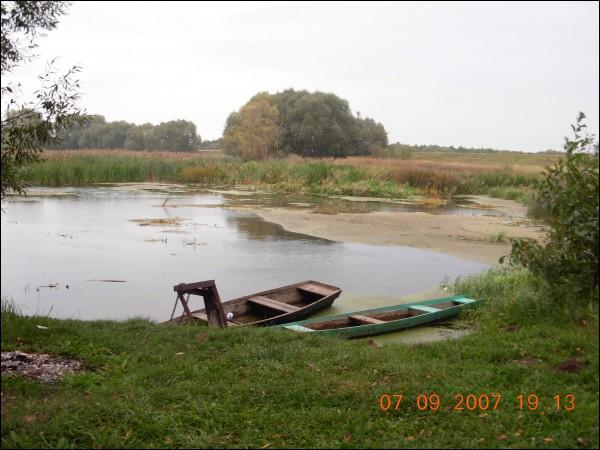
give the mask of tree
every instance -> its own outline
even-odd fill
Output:
[[[141,150],[150,149],[150,145],[154,139],[153,134],[154,127],[149,123],[144,123],[146,124],[133,126],[127,131],[126,139],[124,144],[126,149],[133,150]]]
[[[359,117],[356,118],[358,130],[358,140],[356,144],[356,154],[372,154],[376,152],[381,151],[387,147],[388,143],[387,133],[381,123],[377,123],[372,119],[368,118],[362,119]]]
[[[188,151],[194,150],[200,142],[200,138],[197,134],[195,123],[184,120],[173,120],[175,121],[163,122],[154,128],[154,142],[150,143],[150,149],[155,150]]]
[[[550,227],[548,238],[544,245],[531,240],[518,239],[513,241],[511,261],[523,265],[555,287],[566,286],[580,294],[597,298],[597,291],[599,276],[598,255],[599,233],[599,170],[598,143],[594,143],[594,136],[583,135],[586,125],[582,123],[585,115],[580,113],[576,125],[572,127],[574,134],[574,139],[565,138],[565,156],[547,170],[537,196],[537,200]]]
[[[2,1],[1,6],[1,69],[2,83],[1,90],[2,104],[6,109],[1,121],[1,198],[11,191],[23,193],[26,186],[22,170],[24,165],[39,160],[42,146],[55,141],[60,131],[71,124],[83,121],[85,117],[77,107],[79,84],[73,77],[81,70],[76,65],[59,77],[53,69],[54,60],[49,64],[45,74],[39,77],[41,85],[32,102],[21,103],[16,100],[16,86],[11,83],[4,84],[10,72],[20,64],[32,58],[27,52],[37,47],[35,42],[41,30],[51,30],[57,27],[59,17],[65,13],[67,3],[59,1]]]
[[[256,95],[238,112],[232,113],[228,118],[224,132],[224,144],[227,151],[251,159],[264,158],[280,152],[312,157],[343,157],[351,155],[370,154],[387,146],[387,133],[382,125],[369,118],[353,117],[348,102],[331,93],[300,91],[288,89],[272,95],[265,92]]]
[[[348,153],[352,153],[353,139],[356,135],[355,120],[351,113],[348,102],[332,94],[320,92],[310,93],[306,91],[297,92],[290,89],[274,95],[275,101],[279,108],[282,118],[282,143],[286,152],[307,156],[344,156]]]
[[[279,111],[267,93],[262,93],[255,96],[237,112],[231,114],[228,118],[223,137],[225,150],[232,154],[239,156],[245,159],[264,159],[277,153],[280,147],[279,120]]]
[[[386,153],[388,156],[405,160],[410,159],[412,156],[413,150],[411,146],[397,142],[398,143],[391,144],[387,146]]]

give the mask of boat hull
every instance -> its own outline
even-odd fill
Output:
[[[230,314],[234,317],[228,322],[228,326],[268,326],[288,323],[305,319],[324,309],[329,308],[342,292],[340,288],[312,280],[307,281],[260,292],[221,303],[226,316]],[[207,322],[205,309],[191,311],[194,318],[201,321]],[[183,315],[170,320],[166,323],[184,324],[190,322],[190,317]]]
[[[413,303],[393,306],[317,318],[287,324],[280,327],[299,332],[315,333],[321,335],[354,338],[377,335],[401,330],[448,319],[456,315],[463,310],[474,306],[479,302],[460,295]],[[409,311],[415,315],[387,321],[376,319],[395,315],[409,314]],[[384,323],[371,323],[357,324],[358,320],[352,321],[352,317],[360,320],[361,317]],[[445,305],[445,308],[435,308],[435,305]]]

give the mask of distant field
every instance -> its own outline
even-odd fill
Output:
[[[440,152],[413,152],[409,160],[437,161],[444,162],[472,164],[511,166],[535,166],[541,169],[556,162],[562,155],[557,154],[535,153],[499,151],[494,153],[486,153],[488,152],[476,153]],[[209,150],[196,152],[198,154],[209,157],[213,157],[228,158],[222,150]],[[385,160],[390,158],[376,158]],[[339,160],[344,162],[344,159]]]
[[[537,153],[506,152],[484,153],[463,153],[441,152],[413,152],[410,159],[415,160],[421,160],[451,162],[482,164],[517,165],[539,166],[541,168],[553,164],[562,156],[553,154]]]
[[[337,160],[331,159],[333,161],[366,160],[380,161],[383,165],[386,161],[428,161],[499,166],[537,166],[540,170],[544,167],[553,164],[562,156],[555,154],[512,152],[500,151],[495,153],[468,153],[446,152],[413,152],[409,160],[404,160],[397,158],[380,158],[358,157],[341,158]],[[105,156],[112,156],[116,155],[155,158],[176,159],[193,159],[199,157],[213,159],[233,159],[219,149],[213,150],[200,150],[192,152],[146,151],[139,151],[120,149],[113,150],[99,149],[89,149],[84,150],[49,150],[44,152],[44,157],[48,159],[59,158],[68,158],[79,155]],[[308,158],[290,156],[291,160],[307,160]],[[326,160],[331,158],[324,158],[318,160]]]

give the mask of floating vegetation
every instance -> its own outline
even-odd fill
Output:
[[[39,286],[36,289],[37,292],[39,292],[41,288],[46,288],[53,289],[58,287],[58,283],[51,283],[51,284]],[[68,286],[67,287],[68,289]]]
[[[192,246],[195,248],[198,246],[205,246],[209,244],[206,242],[201,241],[197,241],[195,237],[194,239],[190,240],[183,239],[183,244],[186,245]]]
[[[427,207],[437,208],[438,207],[447,205],[449,201],[445,198],[432,197],[428,197],[426,198],[422,198],[417,200],[414,204]]]
[[[139,226],[179,226],[184,219],[175,217],[177,218],[147,219],[130,219],[131,222],[138,223]]]
[[[126,281],[127,280],[123,280],[105,279],[92,279],[88,280],[85,281],[89,281],[104,282],[117,283],[125,283]]]
[[[472,202],[474,203],[464,204],[457,204],[456,206],[464,208],[483,209],[488,209],[493,210],[497,208],[497,206],[493,205],[477,203],[478,202]]]
[[[167,237],[163,238],[148,238],[144,240],[147,242],[158,242],[167,243]]]

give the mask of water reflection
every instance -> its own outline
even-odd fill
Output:
[[[231,215],[226,217],[227,224],[236,228],[241,235],[248,239],[264,241],[265,240],[282,240],[305,241],[310,241],[315,244],[333,244],[334,242],[326,239],[288,231],[284,229],[281,225],[262,220],[253,215],[243,215],[239,214]]]

